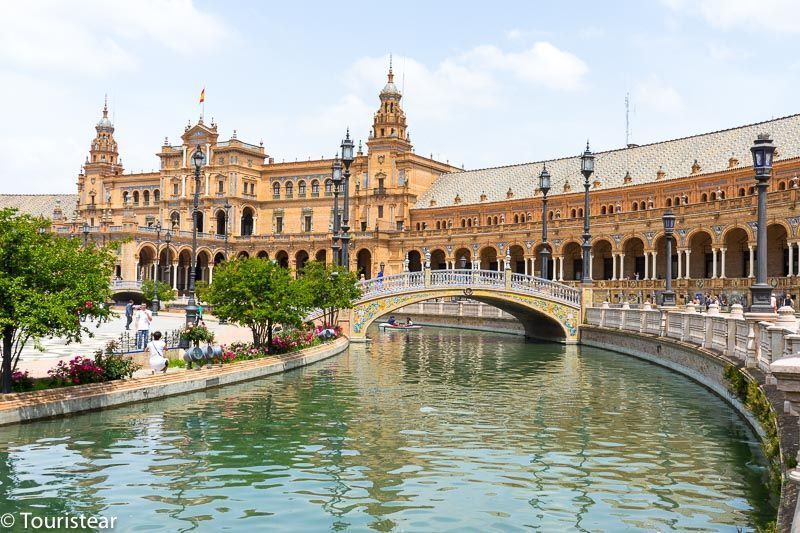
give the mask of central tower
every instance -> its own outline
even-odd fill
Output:
[[[390,56],[389,69],[386,83],[379,96],[381,104],[378,110],[374,115],[373,126],[367,144],[370,150],[386,150],[400,152],[410,151],[412,147],[409,141],[405,114],[400,103],[402,95],[394,83],[394,76]]]

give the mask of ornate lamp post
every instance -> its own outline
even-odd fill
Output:
[[[195,172],[194,174],[195,184],[192,219],[193,223],[192,244],[192,253],[189,280],[189,297],[186,308],[186,324],[188,325],[196,322],[198,310],[195,299],[196,262],[197,242],[197,217],[199,205],[200,170],[205,162],[205,156],[198,144],[192,157],[192,161],[195,167]]]
[[[676,297],[675,293],[672,289],[672,243],[676,217],[669,208],[662,217],[665,236],[666,250],[666,286],[662,298],[662,307],[676,307]]]
[[[773,313],[771,302],[772,287],[767,283],[767,257],[766,198],[768,183],[771,177],[773,156],[775,148],[768,134],[759,134],[751,149],[758,193],[758,205],[757,214],[758,218],[756,247],[757,251],[757,262],[756,283],[751,286],[751,305],[750,312],[755,313]]]
[[[347,130],[346,137],[341,144],[342,161],[344,165],[344,169],[343,192],[344,196],[343,207],[342,232],[341,238],[342,242],[342,265],[349,271],[349,245],[350,237],[348,233],[350,228],[349,225],[349,187],[350,167],[354,159],[354,144],[349,135],[349,127]]]
[[[171,252],[170,245],[172,238],[171,230],[170,232],[168,229],[165,235],[166,255],[166,261],[163,273],[162,278],[166,279],[167,284],[171,286],[171,273],[170,256]]]
[[[545,164],[539,176],[539,189],[543,192],[542,209],[542,248],[540,255],[542,264],[541,269],[541,277],[545,279],[549,278],[548,274],[550,254],[549,246],[547,243],[547,195],[550,189],[551,183],[551,178]]]
[[[225,260],[229,259],[228,258],[228,244],[229,222],[229,217],[230,210],[232,206],[226,201],[223,207],[225,214],[224,242],[224,250]]]
[[[581,172],[584,178],[584,215],[583,240],[582,249],[583,253],[582,280],[582,284],[591,284],[592,280],[590,276],[591,246],[590,240],[591,240],[590,230],[589,213],[590,208],[589,199],[590,178],[594,171],[594,156],[590,150],[588,141],[584,152],[581,156]]]
[[[332,180],[334,187],[333,193],[334,195],[332,239],[332,258],[334,265],[341,265],[340,245],[339,241],[340,223],[338,200],[339,190],[342,183],[342,168],[338,153],[332,165]]]
[[[88,245],[88,241],[89,229],[88,223],[84,222],[82,228],[82,230],[84,238],[84,247],[85,249]]]
[[[160,221],[157,221],[155,227],[157,234],[157,247],[155,260],[154,283],[154,294],[151,303],[151,313],[157,316],[160,305],[160,302],[158,296],[158,287],[160,275],[159,261],[160,257],[160,235],[162,227]]]

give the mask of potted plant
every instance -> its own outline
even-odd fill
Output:
[[[181,342],[192,345],[186,351],[184,355],[184,359],[187,363],[187,368],[191,369],[193,362],[199,362],[204,359],[207,359],[206,354],[206,350],[203,350],[199,347],[201,342],[211,343],[214,339],[214,334],[206,326],[188,325],[181,333]]]

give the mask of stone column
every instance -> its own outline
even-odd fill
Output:
[[[189,272],[191,267],[189,266],[185,266],[184,269],[184,275],[185,273],[184,282],[184,286],[183,290],[188,290],[189,280]]]
[[[530,259],[531,263],[530,272],[530,276],[531,274],[533,276],[535,273],[535,256]]]
[[[721,259],[720,272],[720,278],[725,278],[726,276],[726,252],[727,248],[722,247],[724,248],[720,248]]]
[[[678,258],[677,265],[677,275],[676,279],[682,279],[682,261],[683,251],[678,249],[677,254]]]
[[[649,268],[650,256],[650,252],[645,251],[644,254],[645,261],[644,262],[645,267],[643,280],[648,280],[650,279]]]
[[[594,280],[593,271],[593,263],[594,257],[592,253],[590,253],[590,261],[588,266],[589,270],[589,275],[590,279]]]
[[[655,280],[656,278],[657,280],[657,251],[654,250],[652,253],[652,268],[651,279]]]
[[[717,249],[712,247],[712,279],[716,279],[718,277],[717,274]]]
[[[620,265],[619,266],[619,279],[624,279],[625,277],[625,271],[624,267],[625,265],[624,261],[625,255],[624,253],[620,253],[619,256]]]
[[[213,274],[214,264],[210,263],[208,267],[208,285],[212,284],[213,280]]]
[[[788,269],[788,276],[795,276],[794,269],[794,247],[795,243],[788,243],[788,258],[789,262]]]
[[[612,280],[617,280],[617,255],[616,253],[612,253]]]
[[[748,245],[749,253],[749,270],[748,277],[751,278],[755,277],[754,270],[754,246],[752,245]]]
[[[172,278],[172,289],[177,290],[178,265],[177,263],[173,263],[170,267],[170,271]]]
[[[686,267],[685,272],[685,279],[689,279],[691,278],[690,271],[690,259],[691,249],[686,249],[685,252]]]
[[[559,281],[563,281],[564,279],[564,258],[562,255],[559,259],[560,266],[559,277]]]

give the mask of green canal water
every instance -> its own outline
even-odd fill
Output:
[[[329,361],[259,381],[64,419],[0,428],[0,514],[30,512],[33,516],[94,515],[117,518],[117,530],[283,531],[372,530],[429,531],[507,531],[531,528],[544,531],[729,530],[756,528],[775,516],[764,485],[764,460],[753,434],[728,405],[700,386],[668,370],[626,356],[597,349],[526,343],[512,336],[428,328],[415,333],[373,331],[371,344],[352,346],[349,351]]]

